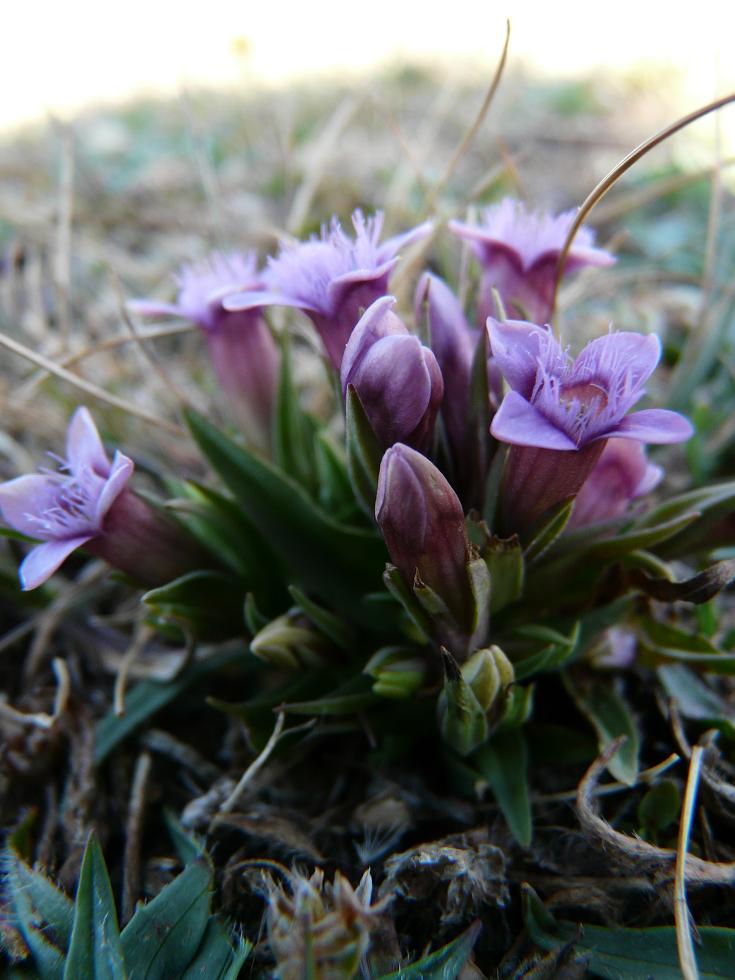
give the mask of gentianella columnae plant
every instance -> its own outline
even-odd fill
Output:
[[[5,524],[30,542],[19,571],[22,589],[33,590],[51,578],[77,549],[101,559],[140,589],[148,623],[166,639],[196,645],[244,640],[238,655],[250,661],[247,683],[224,708],[244,720],[255,748],[311,719],[326,735],[370,737],[372,748],[407,761],[429,745],[455,790],[491,793],[518,843],[528,847],[532,834],[525,728],[557,674],[606,745],[610,716],[626,716],[612,687],[594,680],[599,670],[624,669],[638,658],[651,665],[670,662],[674,641],[654,600],[706,602],[727,582],[730,571],[717,564],[682,582],[681,568],[699,568],[712,546],[712,530],[735,501],[731,485],[667,498],[665,470],[647,458],[648,445],[684,443],[694,431],[687,418],[662,406],[639,407],[662,354],[659,337],[624,326],[571,351],[551,324],[559,259],[575,214],[549,215],[508,199],[481,211],[476,222],[449,222],[449,233],[428,223],[383,241],[383,214],[352,216],[352,234],[333,217],[318,237],[285,245],[262,265],[254,253],[213,254],[176,274],[177,295],[167,301],[131,300],[134,315],[183,318],[199,326],[228,420],[225,426],[187,409],[188,428],[211,473],[202,483],[168,472],[168,501],[137,492],[133,462],[118,449],[110,460],[87,408],[78,408],[69,423],[66,450],[51,466],[0,485],[0,507]],[[417,274],[413,309],[402,308],[391,294],[391,278],[406,249],[444,235],[449,246],[468,242],[480,266],[476,303],[463,304],[452,285],[428,268]],[[320,411],[311,414],[295,381],[292,324],[305,315],[315,328],[323,365]],[[270,928],[276,938],[294,908],[308,907],[333,917],[316,881],[293,880],[290,893],[271,887]],[[615,260],[583,227],[566,258],[565,273],[593,266],[600,277]],[[352,976],[367,945],[367,921],[374,915],[369,894],[345,940],[345,976]],[[338,911],[358,902],[346,883],[336,883],[329,895]],[[609,762],[616,777],[633,782],[636,762],[627,754]],[[108,718],[99,761],[127,734]]]

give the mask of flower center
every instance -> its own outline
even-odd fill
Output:
[[[561,390],[560,395],[561,402],[568,408],[575,410],[581,415],[600,415],[608,405],[608,393],[600,384],[593,382],[585,382],[576,384],[564,385]]]

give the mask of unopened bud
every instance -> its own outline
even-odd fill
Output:
[[[277,617],[260,630],[251,642],[250,649],[260,659],[290,670],[298,670],[304,667],[323,667],[328,660],[329,644],[325,637],[313,628],[309,621],[295,606],[286,613]]]
[[[389,646],[380,649],[371,657],[362,671],[375,679],[372,689],[375,694],[383,697],[402,699],[410,697],[424,684],[427,674],[427,666],[424,659],[416,655],[415,647]]]

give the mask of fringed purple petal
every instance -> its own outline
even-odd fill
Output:
[[[657,366],[661,352],[660,338],[652,334],[645,335],[632,332],[616,332],[596,339],[587,344],[573,364],[566,383],[571,386],[599,382],[611,396],[619,393],[612,389],[618,386],[620,395],[629,399],[624,411],[633,404],[642,393],[642,388]]]
[[[22,589],[28,591],[36,588],[44,583],[59,567],[72,552],[83,545],[91,539],[94,535],[88,535],[59,540],[49,540],[33,548],[23,561],[19,569],[19,576]]]
[[[403,248],[409,246],[431,234],[434,227],[433,221],[426,221],[420,225],[405,232],[399,234],[387,240],[377,248],[377,256],[379,261],[384,261],[395,256]]]
[[[134,469],[133,461],[119,451],[116,451],[108,477],[97,499],[95,510],[95,521],[100,528],[104,519],[113,503],[123,491],[132,476]]]
[[[48,476],[41,474],[28,474],[0,484],[0,511],[5,524],[22,534],[37,538],[46,537],[37,516],[55,505],[57,494],[56,485]]]
[[[689,439],[694,433],[693,427],[689,421],[678,413],[663,409],[650,409],[637,412],[623,418],[609,434],[619,438],[633,439],[644,443],[657,444],[675,444]],[[605,438],[604,434],[596,438]]]
[[[549,329],[528,322],[511,320],[502,322],[490,317],[487,322],[491,353],[509,386],[527,399],[532,397],[540,367],[552,374],[558,374],[564,371],[566,364],[566,357]]]
[[[110,474],[110,463],[93,419],[87,408],[82,406],[76,410],[70,421],[67,432],[66,457],[69,468],[72,474],[76,474],[82,470],[87,468],[104,479]]]
[[[289,296],[274,292],[264,291],[252,291],[248,292],[240,292],[229,295],[222,300],[222,305],[225,310],[231,312],[247,311],[269,306],[285,306],[300,309],[307,312],[316,311],[317,307],[299,298]]]
[[[517,392],[511,391],[505,397],[493,419],[490,432],[497,440],[519,446],[566,451],[577,451],[578,445]]]

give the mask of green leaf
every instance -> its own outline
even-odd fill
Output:
[[[180,860],[184,865],[188,865],[200,857],[209,860],[204,841],[197,836],[185,830],[172,811],[166,809],[164,813],[164,818],[170,836]]]
[[[181,975],[181,980],[236,980],[241,968],[248,956],[253,944],[241,939],[235,949],[225,927],[218,917],[212,916],[209,920],[200,945],[193,960]]]
[[[212,878],[210,866],[204,858],[198,858],[190,864],[149,903],[138,907],[132,919],[122,932],[121,940],[131,980],[171,980],[182,975],[194,958],[205,932],[209,920]]]
[[[670,664],[658,668],[658,676],[665,689],[668,696],[674,700],[680,713],[686,718],[701,722],[708,727],[718,727],[729,739],[735,739],[735,713],[730,705],[714,690],[691,670],[683,664]]]
[[[585,716],[592,725],[597,735],[600,750],[604,749],[609,743],[619,736],[626,735],[626,740],[606,766],[614,778],[628,785],[632,785],[636,782],[639,770],[639,736],[635,721],[623,698],[610,686],[609,681],[594,680],[590,683],[576,684],[569,675],[564,675],[564,682],[567,689],[581,713]]]
[[[677,785],[672,780],[663,780],[651,788],[640,801],[637,810],[638,821],[645,829],[656,831],[664,830],[676,820],[681,811],[681,799]]]
[[[290,586],[289,591],[294,600],[311,623],[321,631],[339,647],[344,650],[351,651],[354,646],[355,639],[352,631],[344,620],[339,618],[310,599],[296,586]]]
[[[523,593],[524,571],[523,553],[518,537],[514,535],[506,540],[493,536],[481,550],[489,570],[491,582],[490,605],[491,613],[495,613],[519,599]]]
[[[535,653],[514,662],[515,678],[518,682],[541,672],[545,673],[558,671],[573,658],[577,650],[580,634],[580,623],[575,623],[568,637],[549,628],[530,625],[517,629],[516,634],[525,638],[533,638],[548,642]]]
[[[368,628],[372,625],[361,603],[362,592],[375,588],[386,559],[385,544],[376,532],[340,525],[323,512],[308,496],[299,484],[267,462],[248,452],[198,414],[190,410],[186,414],[191,431],[201,450],[232,492],[238,504],[289,566],[297,582],[346,611]]]
[[[642,624],[645,630],[644,643],[648,659],[658,665],[662,660],[680,662],[714,673],[731,675],[735,673],[735,655],[720,651],[709,639],[699,634],[690,634],[678,628],[655,620],[650,617],[642,618]]]
[[[327,432],[320,430],[317,434],[315,442],[315,459],[318,482],[318,501],[323,510],[332,515],[335,520],[344,523],[349,523],[357,519],[363,520],[363,514],[358,505],[350,479],[345,458],[342,450]]]
[[[378,478],[383,452],[354,386],[348,385],[346,399],[346,432],[347,466],[354,493],[364,511],[374,520]]]
[[[143,595],[142,600],[154,616],[166,622],[180,622],[189,626],[197,637],[226,638],[241,630],[243,621],[243,605],[245,590],[242,583],[236,578],[225,573],[210,571],[193,571],[163,586],[150,590]]]
[[[264,537],[251,523],[241,509],[230,499],[210,488],[193,481],[187,481],[182,488],[190,499],[173,501],[168,505],[174,508],[190,530],[204,545],[209,551],[216,555],[253,588],[257,588],[259,593],[265,588],[272,590],[277,583],[279,576],[276,560]]]
[[[554,920],[528,885],[523,885],[524,920],[530,939],[543,950],[552,950],[563,944],[573,943],[577,951],[589,957],[589,969],[593,976],[617,980],[681,980],[675,928],[669,927],[611,929],[599,926]],[[735,958],[735,929],[703,926],[697,929],[699,940],[696,952],[700,980],[731,980]]]
[[[562,533],[569,521],[575,501],[571,499],[563,502],[541,517],[530,533],[529,541],[524,550],[525,561],[529,562],[539,558],[556,540]]]
[[[282,335],[279,384],[273,423],[273,450],[274,460],[281,469],[288,473],[304,487],[312,490],[315,485],[315,475],[313,453],[314,422],[302,411],[299,402],[299,394],[294,382],[291,369],[291,348],[289,335],[285,330]]]
[[[507,732],[497,732],[488,743],[480,748],[472,760],[472,764],[490,788],[514,837],[524,848],[530,846],[532,838],[532,821],[528,782],[527,748],[523,732],[514,730]]]
[[[284,703],[283,710],[290,714],[305,715],[314,717],[355,714],[375,704],[378,699],[373,692],[370,680],[362,675],[358,675],[337,689],[319,698],[308,701]]]
[[[83,977],[92,980],[125,980],[128,975],[126,969],[113,896],[105,861],[95,835],[91,833],[84,852],[77,892],[73,928],[63,976],[65,980],[76,980]]]
[[[654,526],[639,527],[629,532],[616,535],[615,537],[592,544],[585,550],[585,554],[596,558],[608,560],[622,557],[632,551],[648,549],[665,541],[677,534],[687,527],[700,516],[697,512],[687,512],[664,523]]]
[[[393,973],[383,975],[378,980],[454,980],[458,977],[468,960],[482,927],[479,921],[473,924],[457,938],[437,951],[426,956],[420,960]]]
[[[640,570],[636,570],[631,577],[632,581],[647,595],[658,600],[667,602],[684,601],[699,605],[708,602],[730,583],[735,575],[735,560],[717,562],[698,574],[680,582],[672,581],[668,578],[652,577]]]
[[[112,710],[97,724],[95,742],[95,762],[99,766],[115,748],[122,741],[164,707],[177,699],[196,682],[209,675],[238,661],[247,664],[244,644],[240,641],[233,641],[228,644],[200,650],[201,657],[182,673],[169,681],[142,681],[132,688],[125,700],[125,714],[119,718]]]
[[[40,977],[44,980],[61,980],[64,967],[64,954],[71,936],[74,912],[72,902],[44,876],[30,868],[20,857],[13,846],[9,846],[4,853],[4,875],[8,902],[14,913],[15,923],[32,956]]]

